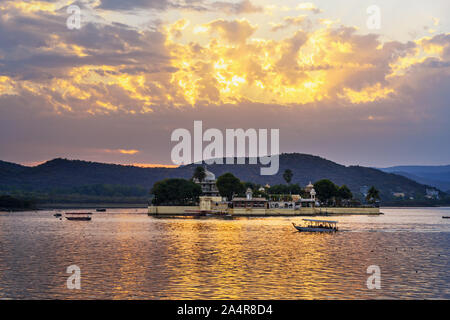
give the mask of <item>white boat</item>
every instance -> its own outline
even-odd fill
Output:
[[[307,219],[303,219],[304,224],[302,225],[297,225],[294,223],[292,223],[295,228],[300,232],[334,232],[338,231],[337,223],[339,222],[335,221],[321,220]]]

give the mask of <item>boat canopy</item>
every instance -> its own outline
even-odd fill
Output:
[[[339,222],[337,221],[320,220],[308,219],[307,219],[303,219],[303,221],[313,222],[324,223],[329,223],[336,224]]]

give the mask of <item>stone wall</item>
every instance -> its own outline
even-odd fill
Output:
[[[379,208],[343,208],[345,207],[337,208],[333,207],[311,208],[302,208],[294,210],[292,209],[275,209],[253,208],[254,209],[246,208],[240,208],[228,209],[224,207],[223,210],[234,216],[303,216],[326,215],[376,215],[380,214]],[[149,215],[195,215],[200,211],[200,207],[196,206],[149,206],[148,211]]]
[[[331,207],[323,207],[319,208],[315,208],[316,211],[318,215],[322,214],[335,215],[376,215],[380,214],[380,212],[379,208],[353,208],[337,207],[339,208]]]

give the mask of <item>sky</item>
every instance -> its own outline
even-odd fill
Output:
[[[169,140],[174,129],[183,128],[193,131],[194,120],[202,120],[204,128],[280,129],[280,152],[296,152],[318,155],[342,164],[382,167],[397,165],[441,165],[450,163],[450,44],[450,1],[363,0],[321,1],[306,2],[286,0],[145,0],[11,1],[0,0],[0,160],[33,165],[58,157],[112,163],[144,165],[171,165],[171,151],[175,144]],[[79,8],[80,25],[73,27],[77,12],[73,7]]]

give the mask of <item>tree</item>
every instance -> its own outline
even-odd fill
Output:
[[[316,192],[317,196],[318,199],[322,202],[327,202],[333,198],[337,196],[338,190],[338,186],[337,186],[331,181],[327,179],[323,179],[314,183],[314,188]]]
[[[349,200],[353,198],[353,195],[349,188],[345,185],[343,185],[339,188],[338,193],[338,197],[345,200]]]
[[[367,202],[372,204],[376,202],[376,200],[380,200],[380,197],[379,190],[377,190],[373,185],[368,191],[366,198]]]
[[[290,184],[291,180],[292,180],[293,174],[291,170],[290,169],[286,169],[283,174],[283,177],[287,184]]]
[[[302,192],[302,188],[298,185],[300,184],[292,184],[288,185],[280,184],[281,185],[276,185],[270,186],[272,187],[268,189],[268,193],[271,194],[275,195],[276,194],[280,195],[283,194],[301,194]]]
[[[234,194],[241,194],[245,192],[244,188],[246,188],[244,186],[239,179],[232,174],[230,173],[225,173],[225,174],[219,177],[218,178],[216,184],[219,191],[222,197],[227,197],[228,200],[231,200]]]
[[[164,179],[166,180],[159,181],[155,183],[151,191],[154,196],[153,203],[157,205],[165,204],[166,205],[189,205],[198,202],[198,197],[202,194],[201,187],[197,184],[191,181],[183,179]]]
[[[346,185],[343,185],[337,189],[336,197],[335,197],[337,206],[341,206],[342,204],[342,200],[348,200],[353,198],[353,196],[350,190]]]
[[[260,185],[250,182],[242,182],[243,185],[246,191],[247,188],[249,188],[253,190],[257,190],[260,186]]]
[[[206,175],[205,170],[205,168],[201,166],[197,166],[195,169],[192,179],[196,179],[201,182],[205,179]]]

